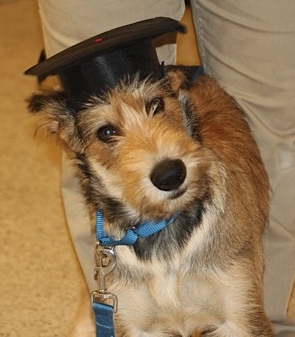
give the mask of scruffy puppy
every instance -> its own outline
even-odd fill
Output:
[[[273,337],[271,325],[264,312],[262,287],[263,269],[262,234],[268,215],[268,181],[259,152],[243,115],[234,102],[213,79],[202,75],[190,86],[182,69],[169,68],[164,79],[157,83],[147,80],[129,79],[102,97],[92,97],[82,110],[75,114],[68,107],[66,98],[62,92],[35,94],[29,100],[29,111],[43,116],[43,125],[49,133],[57,135],[69,152],[80,178],[82,191],[92,214],[98,209],[103,213],[105,231],[114,238],[121,238],[127,230],[146,220],[154,221],[176,217],[166,228],[144,239],[139,239],[132,247],[116,246],[117,266],[108,280],[109,290],[118,296],[118,311],[115,317],[116,337],[148,337],[180,336],[187,337],[199,332],[204,336],[225,337]]]

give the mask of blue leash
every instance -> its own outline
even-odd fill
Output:
[[[115,257],[114,250],[109,248],[102,248],[97,242],[96,261],[97,265],[94,270],[95,274],[95,280],[98,280],[98,290],[92,292],[92,306],[94,314],[96,327],[96,337],[114,337],[114,328],[113,315],[117,310],[117,297],[113,294],[108,292],[105,283],[105,279],[108,274],[112,272],[116,265],[116,261]],[[111,301],[111,305],[107,304]]]
[[[93,301],[92,306],[94,312],[96,328],[96,337],[113,337],[115,336],[114,332],[113,311],[113,306]]]
[[[96,228],[97,250],[97,254],[96,258],[97,262],[97,266],[95,269],[95,279],[99,279],[99,290],[94,291],[92,294],[92,306],[95,318],[96,328],[96,337],[114,337],[114,327],[113,316],[117,309],[117,297],[113,294],[106,291],[105,280],[106,275],[113,271],[116,264],[113,246],[122,245],[132,246],[140,238],[145,238],[160,231],[174,221],[179,214],[177,213],[167,220],[162,220],[158,222],[150,221],[145,222],[131,229],[127,230],[123,238],[116,240],[108,235],[103,229],[104,218],[101,211],[97,210],[96,215]],[[112,305],[107,304],[106,302],[112,300]]]

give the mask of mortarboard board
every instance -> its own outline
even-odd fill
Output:
[[[95,36],[73,46],[26,70],[24,74],[35,75],[43,78],[52,75],[59,75],[63,86],[69,100],[73,102],[77,110],[92,94],[100,95],[116,85],[123,79],[138,73],[141,80],[149,76],[157,80],[163,76],[163,70],[158,60],[153,40],[158,37],[167,33],[178,32],[185,32],[184,26],[177,21],[169,18],[161,17],[156,18],[141,21],[114,29]]]

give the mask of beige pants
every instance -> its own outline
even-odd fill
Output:
[[[192,0],[192,9],[197,30],[200,55],[206,72],[217,79],[236,100],[245,112],[261,150],[270,177],[272,190],[271,218],[265,234],[266,267],[265,282],[265,301],[267,311],[275,325],[277,336],[295,336],[295,322],[287,322],[286,314],[295,274],[295,56],[295,0],[250,0],[246,1],[224,0]],[[169,16],[178,20],[183,16],[184,4],[182,0],[135,1],[129,0],[114,0],[110,1],[88,0],[86,6],[84,1],[74,0],[39,0],[45,42],[48,55],[52,55],[88,37],[121,25],[156,16]],[[93,278],[94,260],[89,259],[93,254],[93,239],[90,234],[89,220],[71,168],[68,161],[64,157],[63,164],[62,189],[67,218],[74,245],[90,290],[96,287]],[[159,51],[160,59],[169,64],[175,61],[175,46],[168,46]]]

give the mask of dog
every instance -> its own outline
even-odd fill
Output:
[[[269,197],[269,182],[259,151],[243,114],[233,99],[210,77],[203,75],[190,82],[188,73],[183,67],[167,67],[165,76],[161,81],[141,80],[136,76],[124,79],[119,85],[100,97],[92,96],[77,114],[69,108],[66,95],[61,91],[35,93],[29,99],[29,111],[42,117],[41,127],[48,133],[58,138],[70,156],[77,173],[85,200],[93,219],[98,208],[104,216],[104,229],[111,237],[119,239],[130,229],[145,221],[175,218],[168,226],[146,238],[139,238],[133,246],[117,246],[115,250],[117,266],[107,279],[108,289],[118,297],[118,310],[115,316],[115,334],[119,337],[137,337],[192,336],[198,334],[209,337],[273,337],[272,327],[263,307],[263,279],[264,261],[262,243],[263,230],[268,219]]]

